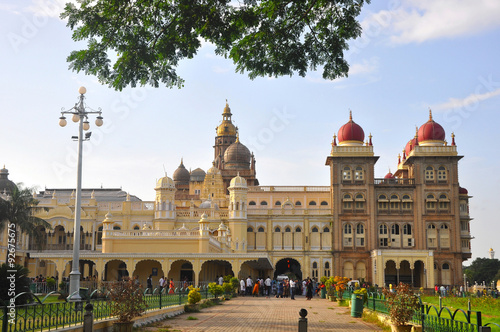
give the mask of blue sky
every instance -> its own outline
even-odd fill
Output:
[[[71,40],[71,32],[58,17],[65,1],[48,0],[8,1],[0,3],[0,62],[2,77],[0,81],[0,106],[3,124],[0,133],[0,164],[9,169],[11,179],[39,189],[76,187],[76,144],[70,137],[77,134],[77,126],[70,121],[64,129],[58,126],[61,107],[71,108],[77,100],[79,86],[87,87],[87,105],[95,109],[102,108],[105,125],[98,129],[91,121],[92,140],[85,143],[83,187],[120,187],[144,200],[153,200],[156,180],[164,174],[164,167],[171,176],[183,156],[186,167],[207,169],[211,166],[215,131],[227,98],[240,133],[240,140],[256,154],[258,179],[262,185],[329,185],[329,174],[325,162],[333,135],[348,119],[349,108],[353,113],[353,119],[364,128],[365,136],[372,132],[375,154],[381,157],[376,166],[376,176],[383,177],[389,169],[395,170],[398,155],[415,132],[415,128],[428,120],[428,108],[433,109],[434,119],[444,127],[448,142],[455,132],[459,154],[465,156],[459,163],[459,181],[471,194],[471,224],[473,257],[485,257],[490,246],[500,253],[498,243],[500,206],[495,198],[500,181],[498,137],[500,94],[500,2],[493,0],[470,1],[440,0],[375,1],[364,8],[360,19],[364,28],[361,39],[352,42],[346,57],[351,65],[349,77],[330,81],[321,80],[321,72],[309,72],[307,77],[258,78],[252,81],[244,74],[235,74],[232,61],[215,56],[213,46],[206,44],[194,59],[183,61],[177,71],[186,81],[183,89],[152,88],[144,87],[117,92],[99,84],[94,77],[70,71],[65,60],[70,51],[84,46]]]

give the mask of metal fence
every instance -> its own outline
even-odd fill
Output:
[[[420,300],[420,310],[415,312],[414,316],[411,323],[417,325],[421,325],[424,332],[471,332],[482,331],[481,327],[487,326],[491,327],[492,331],[500,331],[500,326],[495,323],[490,323],[483,325],[482,320],[482,315],[480,311],[457,309],[453,311],[446,307],[437,307],[433,305],[422,303]],[[383,294],[379,293],[369,293],[365,307],[371,310],[387,314],[389,313],[385,304],[386,300]]]
[[[43,303],[48,296],[41,300],[33,294],[36,303],[21,305],[0,307],[1,312],[0,321],[1,331],[6,332],[23,332],[48,331],[83,324],[84,311],[85,303],[90,302],[93,306],[94,321],[98,321],[111,317],[111,302],[105,298],[101,299],[90,299],[85,301],[69,302]],[[179,288],[175,290],[175,294],[166,294],[165,289],[161,293],[158,288],[153,290],[152,294],[144,294],[147,307],[146,311],[155,310],[174,305],[181,305],[187,303],[188,289]],[[213,295],[208,292],[208,287],[201,286],[200,293],[203,299],[213,298]]]

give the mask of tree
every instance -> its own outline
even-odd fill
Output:
[[[31,188],[21,188],[22,184],[19,184],[13,188],[11,194],[7,200],[1,199],[0,197],[0,232],[5,228],[8,223],[15,224],[15,231],[22,233],[14,235],[18,240],[21,234],[26,234],[36,243],[40,244],[46,234],[44,232],[40,232],[38,226],[41,226],[47,229],[52,229],[51,225],[46,221],[34,215],[44,209],[38,206],[38,202],[33,196]],[[6,262],[8,261],[8,257],[6,257]]]
[[[23,266],[16,264],[12,265],[4,263],[0,265],[0,305],[8,305],[13,298],[17,295],[30,292],[29,286],[31,282],[29,278],[28,279],[29,270]],[[32,294],[24,294],[19,296],[15,300],[15,304],[18,305],[26,304],[32,298]]]
[[[184,81],[175,70],[181,60],[194,58],[203,40],[215,44],[215,53],[233,60],[239,73],[247,71],[251,79],[261,76],[306,75],[307,71],[323,67],[323,79],[333,79],[348,75],[348,65],[343,52],[349,48],[347,42],[360,36],[361,28],[357,18],[364,3],[371,0],[311,0],[295,1],[273,0],[243,0],[236,4],[228,0],[173,0],[169,1],[153,0],[80,0],[78,5],[68,3],[60,17],[68,20],[67,26],[74,31],[72,37],[75,41],[87,40],[87,48],[71,52],[67,59],[71,69],[96,76],[100,82],[120,91],[126,86],[147,85],[158,87],[161,83],[169,87],[182,87]]]
[[[495,276],[500,272],[500,260],[496,259],[482,258],[476,258],[470,266],[464,268],[464,273],[465,273],[470,284],[474,284],[476,282],[481,285],[484,281],[486,285],[490,285],[491,281],[495,280]]]

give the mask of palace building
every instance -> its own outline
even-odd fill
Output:
[[[458,179],[458,161],[463,157],[458,154],[453,133],[448,145],[443,127],[434,121],[430,112],[428,121],[401,143],[404,150],[398,159],[395,172],[376,178],[374,167],[377,160],[371,134],[366,140],[364,129],[351,118],[333,136],[330,153],[326,157],[326,165],[330,170],[330,179],[325,179],[325,186],[284,186],[260,185],[257,177],[255,157],[240,140],[239,129],[233,125],[231,111],[226,102],[216,133],[212,166],[206,170],[199,168],[189,171],[182,160],[170,178],[166,173],[151,190],[155,200],[144,201],[119,189],[83,189],[81,206],[80,269],[83,277],[96,276],[101,280],[115,280],[125,276],[138,276],[143,283],[151,273],[155,284],[162,275],[177,280],[187,278],[196,283],[214,280],[217,275],[232,274],[241,278],[293,273],[299,278],[339,275],[380,285],[394,284],[401,281],[417,287],[432,288],[436,285],[457,285],[463,283],[462,262],[471,257],[468,191],[460,186]],[[46,189],[35,194],[40,206],[48,209],[37,215],[52,224],[52,230],[39,229],[46,234],[41,244],[36,244],[25,236],[18,237],[17,261],[29,268],[32,275],[68,277],[71,267],[75,205],[74,189]],[[0,191],[6,200],[13,184],[8,178],[8,172],[5,168],[0,171]],[[0,254],[5,257],[7,236],[3,233]]]

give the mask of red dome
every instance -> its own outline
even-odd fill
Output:
[[[405,151],[406,156],[408,157],[410,153],[414,148],[417,142],[417,139],[415,138],[413,138],[406,144]]]
[[[363,143],[364,139],[364,132],[362,128],[352,120],[352,113],[350,113],[349,122],[345,124],[339,129],[338,134],[338,139],[339,143],[343,142],[344,141],[358,141],[362,143]]]
[[[389,172],[383,177],[386,179],[390,179],[395,178],[393,174],[390,172]]]
[[[437,123],[432,119],[432,114],[430,110],[429,116],[429,120],[419,128],[418,133],[418,138],[419,142],[422,142],[432,140],[445,141],[445,132],[442,126]]]
[[[460,187],[459,188],[459,194],[463,194],[467,195],[468,194],[468,190],[466,188]]]

